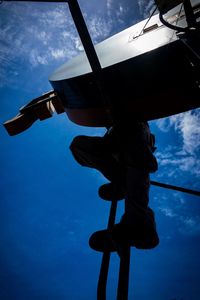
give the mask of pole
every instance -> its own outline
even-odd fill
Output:
[[[99,74],[101,71],[101,66],[96,52],[93,44],[88,30],[77,0],[67,0],[71,14],[77,30],[79,34],[82,43],[88,59],[93,72],[95,76],[99,76]]]
[[[103,104],[105,105],[107,114],[107,119],[108,123],[112,123],[111,110],[111,105],[110,100],[107,94],[103,78],[101,65],[99,60],[94,46],[88,30],[79,5],[77,0],[67,0],[71,14],[77,30],[85,51],[87,57],[91,67],[97,87],[101,97],[102,103]]]

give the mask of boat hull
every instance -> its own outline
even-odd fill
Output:
[[[49,80],[53,88],[59,95],[64,105],[66,113],[71,121],[79,125],[100,127],[108,125],[112,120],[112,115],[110,119],[110,112],[119,118],[135,118],[145,120],[154,120],[190,110],[200,106],[200,90],[199,86],[200,76],[199,71],[195,68],[187,48],[183,42],[177,37],[174,31],[162,25],[159,19],[158,15],[152,17],[148,27],[140,34],[142,28],[144,28],[145,20],[131,27],[96,45],[95,48],[102,67],[101,73],[103,92],[99,90],[99,86],[86,56],[84,52],[71,60],[59,68],[50,76]],[[185,19],[183,15],[178,24],[180,26],[185,26]],[[177,18],[177,11],[175,11],[169,18]]]
[[[195,76],[194,71],[190,63],[185,54],[181,41],[176,41],[167,45],[103,69],[103,76],[106,93],[109,101],[114,109],[124,118],[127,114],[131,114],[133,118],[138,118],[148,120],[158,119],[179,113],[199,107],[200,94],[199,88],[195,82]],[[72,78],[56,81],[51,81],[54,91],[58,92],[64,104],[66,112],[70,120],[80,125],[97,127],[106,126],[107,120],[107,106],[98,89],[93,73],[90,73]]]

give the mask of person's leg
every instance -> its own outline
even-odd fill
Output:
[[[150,185],[149,174],[143,170],[138,170],[134,168],[129,168],[127,171],[127,183],[116,187],[113,182],[105,184],[100,187],[99,192],[100,197],[106,200],[112,200],[112,196],[115,189],[119,190],[118,191],[116,199],[120,200],[121,199],[125,199],[125,212],[121,219],[121,223],[132,230],[138,230],[145,227],[150,221],[155,226],[154,215],[152,209],[148,206],[149,202],[149,191]]]
[[[125,213],[122,219],[126,224],[128,226],[133,227],[137,227],[137,228],[144,225],[146,221],[147,217],[149,198],[149,189],[150,185],[149,174],[144,170],[137,169],[135,168],[129,168],[131,167],[127,168],[126,178],[126,182],[125,205]]]
[[[156,229],[156,224],[153,210],[149,206],[149,194],[150,184],[149,173],[145,170],[133,168],[128,168],[127,171],[126,189],[125,200],[125,212],[120,222],[116,227],[113,233],[114,238],[119,241],[124,236],[126,240],[129,240],[131,244],[135,246],[140,249],[146,249],[153,248],[158,245],[159,241]]]
[[[108,200],[112,200],[111,196],[113,195],[113,191],[114,189],[118,191],[117,196],[117,200],[125,199],[125,213],[127,220],[131,220],[128,222],[132,224],[134,219],[136,223],[141,219],[145,218],[147,210],[149,199],[149,187],[150,183],[149,178],[149,174],[142,170],[138,170],[134,168],[128,168],[127,170],[124,168],[122,181],[116,186],[114,182],[103,184],[99,189],[99,196],[103,199]]]
[[[150,131],[148,126],[145,123],[139,122],[132,127],[130,125],[127,129],[126,134],[121,133],[121,137],[124,141],[123,154],[122,158],[123,162],[126,167],[125,206],[125,213],[122,219],[129,226],[138,228],[144,226],[147,221],[149,211],[148,207],[149,201],[149,193],[150,183],[149,172],[150,172],[148,159],[146,157],[147,150],[150,142]]]
[[[120,152],[118,158],[123,169],[121,180],[120,184],[117,186],[121,188],[118,194],[120,200],[121,199],[126,198],[126,211],[127,215],[132,215],[133,212],[141,214],[141,211],[146,212],[149,200],[148,194],[149,188],[149,182],[148,163],[145,162],[146,155],[145,153],[147,146],[149,142],[149,130],[147,126],[143,125],[143,123],[136,122],[129,126],[117,126],[113,131],[114,140],[118,146]],[[114,189],[114,183],[105,184],[99,188],[99,195],[104,199],[109,199],[110,195],[112,195],[112,189]]]
[[[121,172],[119,163],[117,161],[112,155],[112,153],[109,148],[103,137],[76,136],[73,140],[70,146],[70,149],[75,159],[80,165],[85,166],[90,168],[94,168],[101,172],[108,180],[113,181],[119,180],[120,172]]]
[[[150,184],[148,166],[144,160],[145,156],[145,151],[144,153],[145,145],[148,143],[145,128],[142,127],[137,130],[137,135],[132,137],[130,132],[122,136],[123,144],[122,160],[126,170],[126,177],[124,193],[125,199],[125,212],[120,222],[114,226],[113,230],[101,230],[92,235],[89,242],[92,248],[98,251],[118,251],[121,247],[121,245],[129,245],[141,249],[150,249],[155,247],[159,244],[159,239],[156,231],[156,227],[153,210],[148,207],[149,201],[149,188]]]

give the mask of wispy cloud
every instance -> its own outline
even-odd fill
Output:
[[[6,73],[13,69],[13,75],[18,68],[15,64],[26,64],[33,68],[46,65],[52,65],[56,62],[61,64],[79,53],[83,48],[70,13],[67,4],[45,3],[28,3],[24,2],[20,3],[6,2],[1,5],[0,14],[0,44],[1,48],[0,57],[0,62],[2,66],[0,72],[0,80],[2,85],[11,83],[11,78],[6,80]],[[128,0],[122,1],[106,0],[97,6],[101,9],[94,11],[83,11],[85,19],[93,41],[95,44],[105,39],[116,32],[133,24],[143,16],[143,9],[147,10],[147,2],[131,2]],[[12,78],[15,81],[15,74]]]
[[[159,208],[162,213],[166,216],[172,218],[177,216],[176,212],[175,214],[174,212],[171,208],[167,207],[161,207]]]
[[[195,151],[199,151],[200,149],[200,125],[199,127],[200,121],[200,109],[195,109],[197,110],[190,111],[163,119],[156,121],[156,123],[159,129],[164,132],[168,132],[171,128],[174,128],[174,130],[181,134],[183,143],[182,150],[183,150],[187,153],[192,153]]]
[[[65,4],[28,3],[2,3],[0,13],[0,61],[1,65],[0,76],[1,85],[12,83],[10,78],[8,81],[8,73],[17,70],[19,65],[28,65],[33,68],[44,65],[52,65],[56,62],[61,64],[77,54],[81,51],[83,51],[83,47],[74,24],[67,5]],[[88,15],[85,13],[88,27],[92,37],[93,42],[96,43],[108,37],[110,34],[112,20],[107,19],[97,13]],[[13,80],[15,80],[15,76],[12,76]]]
[[[200,233],[200,216],[196,215],[191,215],[190,213],[190,216],[181,215],[181,211],[180,210],[176,212],[175,213],[175,209],[167,207],[160,207],[159,210],[161,213],[170,219],[173,219],[177,224],[175,232],[176,231],[178,230],[179,233],[183,235],[199,235]],[[165,234],[168,236],[168,233]]]
[[[200,216],[196,215],[197,216],[184,217],[180,217],[180,220],[182,224],[183,225],[179,227],[179,231],[183,234],[186,235],[199,235],[200,233]]]
[[[36,49],[32,49],[30,52],[30,56],[29,58],[30,62],[33,67],[39,65],[47,65],[48,63],[47,55],[41,54],[38,53],[40,52]]]
[[[155,2],[152,0],[148,1],[150,0],[138,0],[138,2],[140,13],[144,18],[148,18],[150,15],[150,13],[152,9],[152,7],[155,7]]]
[[[180,170],[198,176],[200,175],[200,125],[200,109],[195,109],[197,110],[190,111],[163,119],[159,120],[155,122],[159,129],[166,134],[173,129],[178,136],[179,143],[173,146],[165,148],[162,152],[158,152],[157,155],[158,160],[161,167],[167,166],[169,171],[170,167],[173,168],[174,173]]]
[[[169,225],[174,224],[171,226],[175,226],[174,231],[176,235],[177,231],[182,235],[198,235],[200,232],[200,217],[195,207],[196,207],[195,202],[191,202],[190,207],[190,209],[188,209],[188,198],[186,202],[183,195],[179,193],[176,192],[172,194],[169,202],[169,196],[165,193],[161,194],[159,198],[160,199],[155,199],[157,203],[157,209],[161,214],[167,218],[168,218]],[[164,236],[168,237],[168,232],[167,232],[163,234],[165,235]],[[173,233],[172,231],[170,235],[174,234]]]
[[[200,121],[200,109],[195,110],[187,112],[186,113],[171,117],[171,123],[178,132],[182,135],[183,141],[183,150],[187,153],[191,153],[195,152],[200,151],[200,125],[199,127]]]
[[[119,31],[128,27],[140,21],[145,18],[149,13],[148,11],[149,1],[146,1],[146,3],[142,3],[139,1],[122,0],[118,1],[112,0],[107,0],[106,4],[107,6],[107,14],[109,19],[113,21],[111,22],[112,32],[116,31],[116,23],[117,25],[118,31]],[[146,12],[143,11],[145,10]]]
[[[110,35],[111,29],[111,22],[109,22],[105,19],[96,15],[89,19],[88,24],[88,28],[89,30],[94,44],[105,39]]]
[[[160,167],[167,167],[168,171],[167,169],[168,177],[169,177],[175,174],[176,172],[181,171],[188,172],[195,175],[199,176],[200,174],[200,162],[199,158],[195,155],[190,155],[184,154],[176,155],[176,153],[167,153],[159,152],[156,154],[159,164]],[[170,168],[173,168],[173,172],[170,172]]]

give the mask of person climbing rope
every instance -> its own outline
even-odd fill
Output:
[[[155,247],[159,244],[159,238],[157,233],[154,212],[149,206],[149,190],[150,184],[149,173],[156,172],[158,168],[157,160],[153,153],[155,150],[155,136],[151,134],[148,122],[127,119],[117,123],[108,129],[106,133],[102,137],[96,136],[91,137],[82,135],[74,138],[70,146],[70,149],[75,159],[80,165],[96,169],[102,173],[110,182],[105,184],[100,187],[98,192],[100,197],[107,200],[116,200],[125,199],[125,212],[122,217],[120,222],[114,226],[111,230],[106,229],[95,232],[90,238],[89,243],[92,248],[100,252],[111,251],[117,251],[123,245],[133,246],[139,249],[151,249]]]

